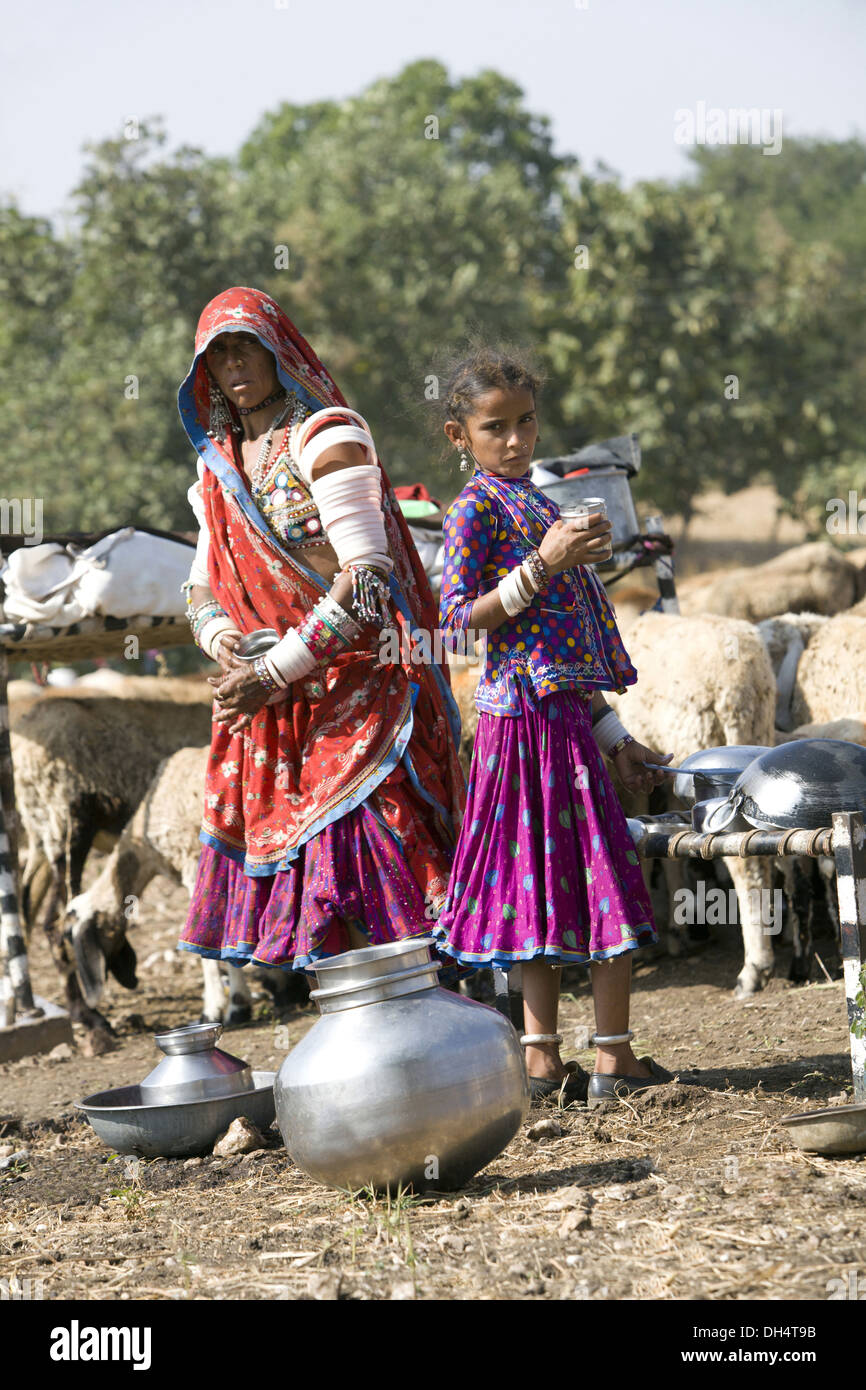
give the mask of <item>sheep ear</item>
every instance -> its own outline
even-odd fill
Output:
[[[108,968],[113,976],[122,987],[131,990],[135,989],[138,984],[136,971],[137,961],[137,953],[125,937],[121,944],[108,961]]]
[[[94,1009],[98,1006],[104,990],[106,975],[105,960],[99,939],[98,931],[95,924],[91,923],[85,926],[75,927],[72,933],[72,939],[78,976],[87,1005]]]

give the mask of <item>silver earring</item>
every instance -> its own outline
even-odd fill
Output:
[[[465,452],[465,445],[461,444],[459,447],[460,461],[460,470],[464,472],[470,471],[472,466]]]
[[[219,442],[223,442],[226,436],[227,431],[234,427],[227,400],[211,375],[209,379],[210,399],[210,406],[209,421],[207,433],[210,437]]]

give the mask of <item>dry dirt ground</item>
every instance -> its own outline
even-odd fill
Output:
[[[845,1002],[832,942],[816,943],[833,981],[788,988],[786,948],[778,949],[778,979],[747,1004],[736,1003],[730,994],[743,957],[731,930],[697,956],[637,955],[632,1020],[640,1049],[691,1080],[600,1110],[534,1111],[508,1149],[459,1194],[386,1201],[319,1188],[294,1167],[274,1130],[265,1149],[241,1158],[137,1161],[112,1156],[70,1106],[91,1092],[138,1081],[157,1063],[152,1032],[196,1019],[201,1001],[199,966],[173,950],[186,909],[184,892],[157,878],[146,892],[134,936],[142,981],[136,994],[109,985],[105,1007],[118,1032],[118,1050],[104,1056],[38,1057],[0,1068],[0,1143],[22,1157],[0,1172],[0,1280],[39,1281],[46,1299],[355,1299],[824,1300],[855,1269],[866,1288],[866,1158],[827,1159],[799,1153],[778,1123],[786,1115],[851,1097]],[[762,561],[804,537],[790,521],[777,521],[772,490],[756,488],[732,498],[706,497],[678,550],[678,572]],[[317,1016],[310,1005],[277,1020],[263,992],[251,1024],[224,1035],[224,1046],[258,1068],[273,1069]],[[581,1042],[593,1020],[586,976],[577,971],[563,1000],[562,1025],[568,1043]],[[44,943],[35,941],[30,956],[37,990],[51,999],[58,995]],[[533,1141],[528,1127],[542,1117],[555,1119],[562,1133]],[[589,1066],[592,1056],[571,1045],[565,1051]]]
[[[198,962],[172,951],[185,908],[183,891],[157,878],[145,896],[134,938],[142,969],[137,993],[110,984],[105,1009],[118,1030],[118,1050],[103,1056],[37,1057],[8,1065],[0,1077],[0,1143],[22,1157],[0,1172],[0,1279],[40,1281],[45,1299],[662,1299],[827,1299],[829,1281],[864,1272],[863,1233],[866,1222],[866,1158],[822,1159],[793,1150],[778,1122],[783,1116],[842,1097],[850,1077],[841,983],[789,987],[781,978],[745,1006],[730,997],[740,958],[730,934],[694,956],[644,958],[635,976],[633,1022],[641,1048],[698,1084],[677,1084],[604,1110],[535,1111],[506,1151],[460,1193],[388,1201],[323,1189],[294,1167],[273,1130],[264,1149],[241,1158],[137,1161],[112,1155],[71,1109],[72,1101],[95,1091],[140,1080],[158,1059],[152,1032],[194,1019],[201,1004]],[[223,1037],[226,1047],[259,1068],[272,1069],[317,1017],[312,1007],[295,1008],[280,1022],[263,992],[252,1023]],[[569,1043],[593,1021],[583,972],[567,983],[562,1022]],[[37,990],[50,997],[55,989],[45,945],[36,941],[31,954]],[[546,1116],[562,1131],[533,1141],[528,1125]],[[839,967],[826,940],[818,945],[831,974]]]

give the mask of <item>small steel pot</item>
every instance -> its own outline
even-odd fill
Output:
[[[701,750],[685,758],[680,765],[682,770],[676,775],[673,785],[673,793],[676,798],[692,806],[697,801],[727,796],[737,779],[756,757],[770,751],[767,746],[731,745]]]
[[[274,629],[266,628],[243,635],[234,650],[234,656],[243,661],[252,662],[275,646],[280,640],[278,633]]]
[[[243,1061],[215,1047],[223,1029],[220,1023],[200,1023],[181,1027],[155,1035],[156,1044],[165,1055],[157,1066],[140,1084],[142,1103],[156,1105],[182,1103],[245,1093],[253,1088],[251,1068]]]

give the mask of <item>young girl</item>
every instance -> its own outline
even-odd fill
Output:
[[[610,524],[597,514],[586,530],[559,519],[559,510],[528,478],[537,433],[537,377],[515,359],[486,348],[459,364],[446,393],[446,434],[472,475],[446,516],[440,623],[449,644],[459,649],[475,631],[485,636],[485,667],[475,696],[479,711],[466,810],[444,907],[436,927],[440,948],[470,966],[522,964],[526,1059],[534,1100],[560,1095],[564,1103],[587,1096],[587,1075],[560,1058],[557,1024],[561,964],[590,964],[597,1031],[595,1072],[588,1084],[589,1104],[672,1078],[649,1058],[638,1061],[630,1046],[628,1019],[632,950],[657,940],[648,895],[622,812],[601,754],[608,754],[628,789],[647,789],[664,778],[644,765],[671,760],[631,739],[601,696],[604,689],[621,691],[636,680],[601,585],[588,564],[610,552]]]

